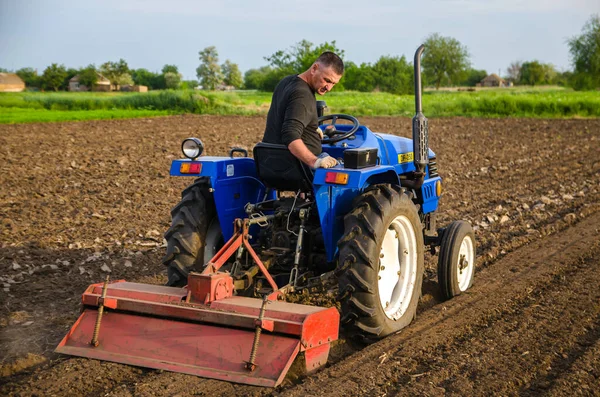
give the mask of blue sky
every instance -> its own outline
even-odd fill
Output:
[[[197,52],[210,45],[217,46],[220,63],[228,59],[238,64],[242,71],[266,65],[264,58],[281,49],[287,49],[304,38],[316,44],[336,40],[338,48],[345,50],[345,59],[358,63],[375,61],[382,55],[406,55],[410,60],[417,46],[432,32],[455,38],[468,48],[473,68],[504,74],[510,62],[534,60],[554,64],[560,71],[571,68],[566,40],[580,33],[585,22],[594,14],[600,14],[600,0],[423,0],[419,1],[295,0],[224,0],[220,1],[188,0],[78,0],[0,0],[0,68],[15,69],[28,66],[37,68],[40,73],[51,63],[61,63],[70,68],[126,59],[131,69],[143,67],[158,72],[164,64],[176,64],[186,79],[196,79],[195,70],[199,63]]]

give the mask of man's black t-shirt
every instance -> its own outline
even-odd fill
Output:
[[[274,91],[270,108],[268,113],[263,142],[288,145],[296,139],[301,139],[308,149],[318,157],[322,150],[320,135],[317,131],[318,126],[315,93],[306,82],[296,75],[286,77],[279,82]]]

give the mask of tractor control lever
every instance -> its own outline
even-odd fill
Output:
[[[334,125],[328,125],[325,129],[324,134],[330,138],[331,138],[335,135],[337,131]]]
[[[294,267],[291,269],[289,283],[292,287],[294,291],[297,287],[298,273],[298,269],[300,262],[300,258],[302,250],[303,240],[303,236],[306,230],[305,227],[306,220],[308,219],[309,213],[309,209],[301,209],[299,212],[299,217],[301,221],[299,228],[298,236],[296,245],[296,249],[294,263]]]

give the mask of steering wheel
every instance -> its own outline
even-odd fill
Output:
[[[330,126],[334,125],[338,119],[345,120],[352,122],[352,128],[348,131],[338,131],[334,127],[327,129],[327,127],[323,133],[329,138],[324,138],[321,143],[327,144],[331,144],[347,139],[352,136],[356,133],[360,125],[358,120],[354,117],[346,114],[332,114],[330,115],[322,116],[318,118],[319,125],[325,121],[331,120]],[[334,137],[335,135],[339,135],[338,137]]]

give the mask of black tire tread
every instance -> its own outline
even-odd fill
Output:
[[[176,286],[184,286],[189,272],[202,265],[197,261],[204,258],[204,248],[207,230],[211,220],[216,214],[214,199],[210,190],[210,179],[203,177],[197,179],[182,192],[182,200],[171,210],[172,222],[171,227],[165,232],[164,237],[167,241],[167,250],[161,262],[167,267],[169,278],[167,285]]]
[[[386,220],[398,207],[409,208],[413,211],[413,220],[417,227],[415,233],[422,247],[422,228],[416,208],[412,202],[412,195],[399,185],[373,185],[366,189],[364,193],[354,200],[354,208],[344,219],[345,232],[338,244],[340,254],[336,273],[339,283],[339,293],[338,298],[341,304],[342,322],[350,334],[354,334],[368,340],[381,338],[397,330],[381,319],[385,316],[380,304],[376,285],[378,276],[379,258],[378,234],[387,227]],[[421,293],[422,274],[419,274],[417,283],[418,297]],[[411,321],[415,313],[409,313]],[[420,265],[422,270],[422,248]],[[413,309],[416,311],[416,302]]]

